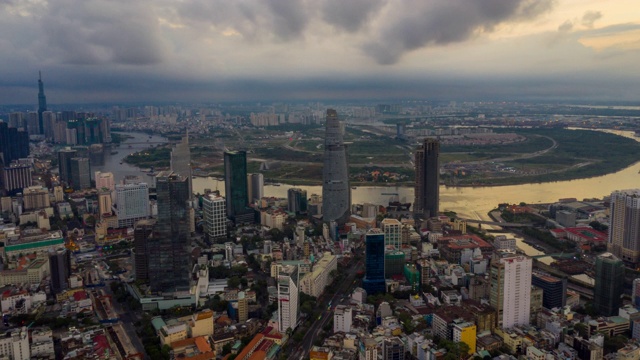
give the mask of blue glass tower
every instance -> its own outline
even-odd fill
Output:
[[[365,273],[365,277],[363,280],[363,287],[369,296],[370,295],[380,293],[384,293],[386,289],[384,270],[385,250],[385,242],[384,233],[378,229],[371,229],[365,236],[365,254],[366,258]]]

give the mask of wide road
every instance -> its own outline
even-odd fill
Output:
[[[355,287],[355,281],[356,274],[362,267],[362,259],[348,268],[347,275],[339,285],[337,290],[333,296],[321,296],[317,301],[317,305],[323,309],[320,319],[316,319],[308,330],[300,344],[291,350],[291,354],[290,359],[302,359],[307,356],[319,332],[326,323],[333,318],[333,309],[328,309],[330,301],[332,308],[340,304],[349,302],[348,298]],[[340,301],[343,296],[347,296],[347,299]]]

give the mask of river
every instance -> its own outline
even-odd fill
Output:
[[[562,198],[601,198],[615,190],[640,187],[640,163],[636,163],[618,172],[602,176],[585,179],[543,183],[504,186],[468,187],[452,187],[440,186],[440,211],[455,211],[460,217],[485,220],[490,220],[487,213],[501,203],[550,203]],[[145,134],[132,133],[133,139],[129,139],[120,146],[116,155],[105,154],[104,166],[92,168],[93,170],[112,171],[118,182],[126,175],[140,175],[152,185],[154,179],[136,168],[125,163],[120,164],[121,159],[129,153],[141,150],[147,147],[146,142],[158,142],[166,140],[158,136],[149,137]],[[410,187],[391,187],[359,186],[352,190],[352,203],[370,203],[386,205],[393,196],[403,202],[413,202],[414,189]],[[218,190],[224,195],[224,182],[213,178],[194,178],[193,183],[194,192],[203,194],[205,189]],[[265,185],[264,192],[265,196],[286,197],[289,185]],[[322,194],[321,186],[296,186],[306,190],[308,194]],[[538,255],[542,253],[519,241],[519,245],[528,255]],[[623,132],[617,131],[616,134],[633,138],[633,132]]]

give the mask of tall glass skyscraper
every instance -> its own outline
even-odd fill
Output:
[[[363,287],[366,291],[368,295],[385,292],[386,288],[385,275],[385,269],[384,265],[385,259],[385,236],[380,229],[371,229],[365,236],[365,255],[366,259],[365,270],[365,277],[363,280]]]
[[[38,86],[39,86],[38,99],[38,125],[39,127],[38,134],[43,134],[44,132],[43,112],[47,111],[46,97],[44,93],[44,87],[41,76],[41,73],[39,73]]]
[[[611,253],[604,253],[596,258],[596,268],[594,294],[594,306],[600,315],[605,316],[613,316],[618,314],[621,303],[620,297],[623,292],[623,285],[625,269],[624,262]]]
[[[325,140],[323,170],[323,185],[322,189],[323,203],[322,209],[323,221],[328,222],[335,221],[339,224],[343,224],[349,219],[351,203],[351,190],[349,185],[348,164],[345,145],[343,139],[344,130],[343,125],[339,120],[336,110],[331,109],[327,109],[325,129]]]
[[[426,219],[437,216],[439,211],[439,160],[440,144],[437,139],[425,138],[423,144],[416,150],[415,157],[415,188],[414,217],[417,219]]]
[[[248,207],[248,193],[247,174],[246,151],[224,152],[225,180],[225,189],[227,216],[233,220],[236,224],[241,223],[249,223],[253,222],[253,209]]]
[[[191,269],[190,254],[190,230],[188,205],[189,189],[187,178],[169,171],[162,171],[156,177],[156,182],[158,214],[152,237],[148,239],[147,243],[149,254],[149,279],[152,292],[171,292],[188,290],[190,285],[190,273]]]

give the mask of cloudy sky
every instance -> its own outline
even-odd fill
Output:
[[[640,14],[637,0],[134,0],[0,0],[0,104],[36,104],[38,70],[42,70],[48,101],[53,104],[100,102],[270,100],[400,98],[475,100],[526,99],[589,100],[638,100],[640,77]]]

